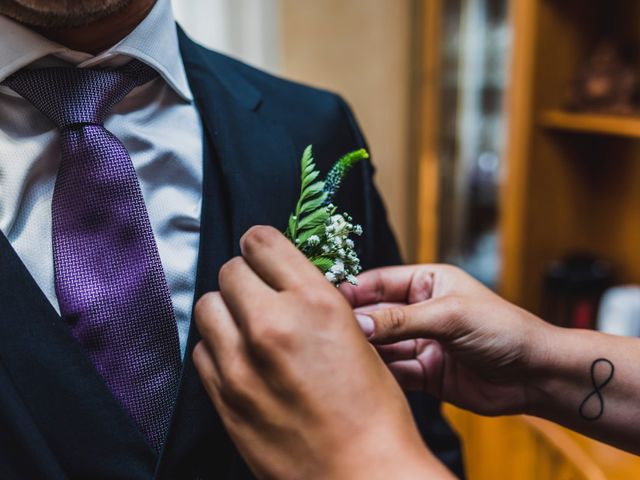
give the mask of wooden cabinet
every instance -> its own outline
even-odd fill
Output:
[[[501,274],[499,291],[506,298],[535,312],[540,310],[543,272],[548,263],[576,251],[589,252],[612,262],[619,282],[640,283],[640,117],[571,112],[566,110],[567,89],[598,43],[604,38],[635,44],[640,52],[640,0],[510,0],[512,41],[506,109],[508,129],[503,182],[500,195],[500,248]],[[640,460],[636,457],[555,426],[522,417],[504,418],[483,418],[447,407],[447,413],[460,432],[466,449],[469,478],[640,478]],[[445,0],[422,0],[422,34],[418,90],[421,98],[418,128],[418,249],[420,262],[437,261],[439,174],[438,130],[439,88],[439,20]],[[542,466],[572,471],[564,476],[541,470]],[[553,453],[560,444],[564,445],[566,463]]]
[[[538,311],[540,305],[542,276],[546,264],[571,252],[588,252],[611,261],[621,282],[640,282],[640,131],[640,117],[567,112],[564,108],[569,86],[598,43],[606,39],[622,44],[634,44],[640,47],[640,2],[633,0],[515,0],[511,2],[514,41],[508,107],[509,129],[506,161],[507,169],[501,204],[502,213],[501,232],[503,242],[501,292],[509,299],[533,311]]]

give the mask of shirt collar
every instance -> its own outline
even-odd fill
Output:
[[[126,37],[117,44],[96,56],[72,50],[48,39],[20,24],[6,17],[0,15],[0,82],[17,71],[45,57],[52,56],[82,68],[102,66],[111,67],[120,65],[133,58],[140,60],[156,70],[171,88],[184,100],[190,103],[193,99],[180,53],[176,25],[171,7],[170,0],[158,0],[144,20]]]

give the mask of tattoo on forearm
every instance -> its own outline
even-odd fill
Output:
[[[610,382],[613,377],[615,368],[613,364],[610,360],[603,358],[598,358],[592,363],[590,371],[591,380],[594,390],[588,394],[579,407],[579,414],[584,420],[593,421],[598,420],[604,413],[604,399],[602,391]],[[597,368],[599,365],[605,365],[601,368]]]

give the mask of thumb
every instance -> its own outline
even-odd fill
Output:
[[[379,344],[385,344],[394,343],[402,340],[422,338],[443,341],[453,340],[462,333],[465,321],[464,304],[460,298],[448,296],[431,299],[420,303],[377,310],[366,314],[373,320],[373,328],[366,332],[370,341]]]

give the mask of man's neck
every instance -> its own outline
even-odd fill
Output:
[[[132,0],[126,7],[114,13],[95,22],[78,27],[55,29],[35,29],[42,35],[73,50],[89,53],[94,55],[106,50],[116,44],[134,30],[139,23],[144,19],[155,4],[156,0]]]

